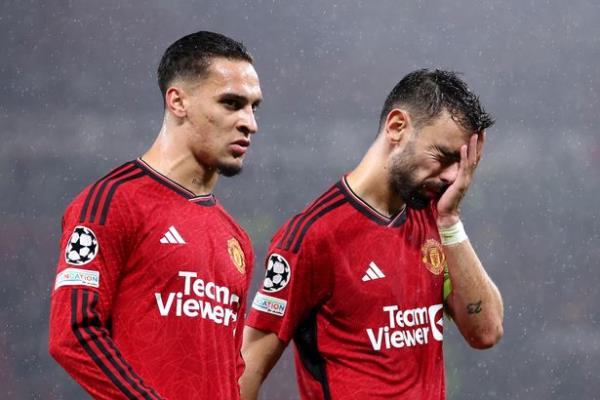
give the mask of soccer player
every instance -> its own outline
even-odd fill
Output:
[[[224,210],[212,193],[219,175],[232,176],[240,171],[253,134],[257,131],[255,110],[262,98],[258,77],[251,56],[241,43],[216,33],[198,32],[179,39],[165,51],[158,69],[158,81],[164,100],[164,122],[155,142],[142,157],[118,167],[84,190],[65,210],[62,225],[63,230],[56,280],[52,291],[49,346],[51,355],[95,399],[239,399],[238,380],[243,369],[240,351],[243,327],[246,294],[252,269],[253,253],[248,235]]]
[[[502,336],[503,306],[499,292],[486,273],[467,237],[460,219],[459,205],[470,185],[482,152],[486,129],[494,123],[475,96],[455,73],[439,70],[418,70],[404,77],[390,93],[382,110],[378,135],[357,167],[285,224],[273,237],[266,263],[266,274],[263,286],[256,295],[246,323],[242,352],[246,363],[246,370],[241,380],[242,399],[255,399],[261,384],[290,340],[294,339],[297,376],[302,399],[443,399],[445,395],[442,350],[444,308],[448,312],[469,344],[476,348],[487,348],[494,345]]]

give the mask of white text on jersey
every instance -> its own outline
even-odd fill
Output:
[[[437,341],[443,341],[443,330],[442,332],[443,321],[442,304],[437,304],[430,306],[404,310],[400,309],[397,305],[384,306],[383,311],[387,317],[387,324],[376,329],[366,328],[367,335],[374,350],[379,351],[383,348],[385,349],[409,347],[428,344],[430,336]]]
[[[237,310],[240,300],[239,296],[231,292],[229,288],[215,284],[214,282],[206,282],[202,279],[197,277],[198,273],[186,271],[179,271],[178,276],[184,278],[183,287],[183,291],[177,292],[170,292],[164,298],[162,293],[155,293],[156,301],[160,315],[165,317],[173,314],[178,317],[198,317],[211,320],[218,324],[228,326],[237,320]]]

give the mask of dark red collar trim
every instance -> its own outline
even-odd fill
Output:
[[[140,158],[136,158],[135,163],[141,168],[142,168],[147,175],[175,192],[193,203],[205,206],[211,206],[216,204],[216,199],[213,194],[199,195],[195,195],[194,193],[183,186],[155,170],[153,168]]]
[[[344,194],[350,203],[361,213],[379,225],[391,227],[399,227],[404,224],[407,218],[407,209],[404,208],[391,217],[387,217],[376,210],[352,191],[346,180],[346,176],[344,176],[338,183],[337,185]]]

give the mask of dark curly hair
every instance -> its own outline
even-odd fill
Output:
[[[410,114],[417,128],[424,126],[431,122],[446,109],[456,122],[468,131],[478,133],[494,124],[494,118],[485,111],[478,98],[459,77],[457,72],[441,70],[420,69],[405,76],[392,90],[385,101],[380,118],[380,130],[383,125],[390,111],[398,107],[405,107]]]

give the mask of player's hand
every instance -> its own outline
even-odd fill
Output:
[[[444,228],[452,226],[458,222],[460,213],[459,206],[471,183],[476,169],[481,157],[486,134],[484,130],[480,135],[474,134],[470,137],[469,143],[461,146],[459,166],[456,179],[446,190],[438,201],[437,206],[438,214],[437,221],[438,227]]]

